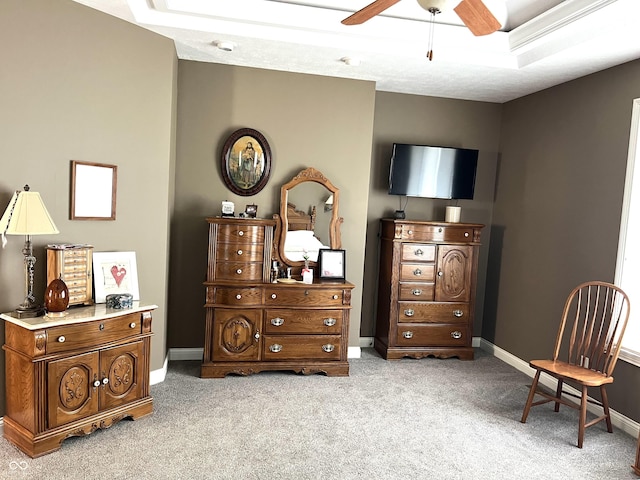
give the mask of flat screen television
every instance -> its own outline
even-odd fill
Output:
[[[389,176],[389,194],[419,197],[447,199],[473,199],[478,156],[478,150],[432,146],[401,144],[394,143]]]

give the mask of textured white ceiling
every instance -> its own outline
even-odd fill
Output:
[[[340,21],[373,0],[323,0],[313,1],[259,0],[74,0],[174,39],[179,58],[200,61],[374,81],[377,90],[422,95],[502,103],[640,57],[640,30],[635,24],[640,16],[640,0],[483,0],[504,27],[499,31],[484,37],[474,37],[451,10],[436,16],[433,62],[426,58],[430,15],[413,0],[403,0],[380,15],[359,26],[344,26]],[[233,51],[218,49],[219,42],[231,42]],[[357,59],[360,65],[347,65],[341,58]]]

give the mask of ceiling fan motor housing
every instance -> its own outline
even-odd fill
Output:
[[[439,13],[445,10],[450,2],[449,0],[417,0],[418,4],[424,9],[428,11],[437,10]]]

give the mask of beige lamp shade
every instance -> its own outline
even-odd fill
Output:
[[[60,233],[48,212],[39,193],[28,191],[28,186],[26,186],[24,191],[16,191],[13,196],[9,204],[0,221],[0,233],[3,235],[34,235],[55,234]]]

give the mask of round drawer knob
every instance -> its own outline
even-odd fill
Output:
[[[238,254],[239,256],[243,254],[243,251],[242,250],[238,250],[237,252],[237,256]]]
[[[238,235],[242,237],[243,235],[244,237],[244,233],[243,231],[239,231],[238,234]]]
[[[413,235],[413,231],[412,230],[408,230],[408,235]]]
[[[101,383],[99,379],[98,381],[97,379],[93,382],[93,386],[97,388],[98,387],[99,387]]]
[[[133,322],[129,324],[129,327],[133,329],[134,328],[136,327],[136,323],[134,322]]]
[[[269,348],[271,352],[276,353],[280,352],[282,349],[282,345],[278,344],[271,344]]]
[[[335,348],[333,344],[326,344],[322,346],[322,350],[327,353],[329,353],[333,352],[334,348]]]
[[[107,385],[109,382],[109,380],[106,376],[104,379],[103,377],[102,383],[103,385]]]
[[[469,233],[467,232],[465,232],[464,235],[465,237],[469,237]]]
[[[333,300],[337,300],[339,297],[338,295],[334,294],[332,297]]]
[[[60,343],[64,343],[66,340],[65,336],[59,336],[57,340]]]
[[[255,340],[258,341],[260,338],[260,333],[258,330],[254,335]]]
[[[437,275],[440,277],[444,276],[443,275],[443,272],[442,271],[438,271]]]
[[[455,331],[451,333],[451,337],[455,339],[460,339],[462,337],[462,333],[459,331]]]
[[[240,275],[241,273],[242,275],[242,269],[238,269],[237,268],[236,273]]]
[[[272,293],[271,296],[272,299],[276,299],[277,297],[278,296],[274,293]]]
[[[458,318],[462,317],[463,315],[463,311],[461,310],[454,310],[453,313],[454,316]]]
[[[403,337],[407,339],[411,339],[413,336],[413,332],[411,331],[406,331],[402,333]]]
[[[237,294],[236,297],[237,300],[239,300],[243,297],[242,296],[241,294]]]

